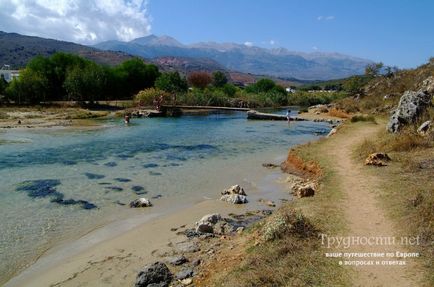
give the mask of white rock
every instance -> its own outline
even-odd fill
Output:
[[[234,185],[229,188],[224,190],[224,191],[220,194],[225,195],[237,194],[246,196],[247,195],[244,190],[240,185]]]
[[[220,200],[228,202],[235,204],[244,204],[248,202],[247,198],[245,195],[235,194],[226,194],[221,197]]]
[[[148,199],[144,198],[138,198],[130,203],[130,207],[135,208],[144,207],[148,207],[152,206],[152,204]]]

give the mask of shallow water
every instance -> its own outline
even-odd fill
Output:
[[[75,129],[9,130],[0,132],[0,231],[0,284],[27,266],[46,250],[61,242],[77,238],[96,228],[117,220],[158,211],[158,201],[172,201],[174,207],[211,197],[215,199],[223,188],[241,182],[258,184],[268,172],[260,166],[264,162],[277,161],[283,158],[290,146],[311,140],[328,132],[330,128],[326,123],[294,122],[289,125],[285,122],[247,121],[243,112],[202,116],[187,116],[179,118],[134,119],[132,124],[125,126],[120,119],[104,121],[105,128],[94,130]],[[141,196],[146,196],[154,202],[154,208],[146,211],[128,208],[129,201]]]

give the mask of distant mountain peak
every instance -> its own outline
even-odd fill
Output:
[[[166,35],[159,36],[153,34],[139,38],[137,38],[129,42],[135,44],[147,46],[169,46],[180,47],[184,46],[183,44],[178,41],[174,38]]]

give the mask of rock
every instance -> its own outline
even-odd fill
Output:
[[[262,166],[270,169],[276,168],[281,166],[275,164],[269,163],[263,163]]]
[[[430,129],[432,124],[432,121],[428,120],[421,124],[417,130],[418,133],[422,135],[426,135]]]
[[[336,134],[337,132],[337,128],[334,128],[331,130],[330,131],[327,135],[326,138],[327,136],[327,138],[332,136]]]
[[[373,153],[368,156],[365,161],[365,165],[382,166],[386,166],[388,165],[384,162],[386,161],[390,161],[391,160],[389,156],[385,153]]]
[[[179,256],[171,257],[167,258],[167,262],[172,265],[176,266],[181,265],[189,261],[188,260],[185,256],[184,256],[183,255]]]
[[[423,81],[421,86],[419,90],[425,93],[430,94],[434,94],[434,76],[431,76],[429,77]]]
[[[406,124],[414,122],[426,109],[431,103],[432,99],[432,95],[434,92],[434,77],[430,77],[424,81],[421,88],[417,91],[405,91],[400,100],[397,108],[391,116],[387,125],[387,130],[392,133],[396,133]]]
[[[199,266],[201,264],[201,260],[200,259],[196,259],[194,260],[193,260],[191,264],[192,264],[193,267]]]
[[[189,241],[184,241],[186,242],[180,242],[176,244],[176,247],[179,251],[187,253],[193,253],[199,251],[200,251],[200,249],[197,243]]]
[[[135,287],[144,287],[151,286],[168,287],[172,279],[173,275],[165,264],[161,262],[155,262],[155,263],[145,266],[143,270],[139,272],[139,273],[136,279]]]
[[[220,199],[220,200],[228,202],[235,204],[244,204],[248,202],[247,198],[245,195],[235,194],[226,194],[228,195],[223,195]]]
[[[131,208],[148,207],[152,206],[152,204],[148,199],[144,198],[140,198],[131,202],[130,205]]]
[[[258,201],[266,205],[271,207],[275,207],[276,205],[273,201],[269,200],[259,199]]]
[[[191,284],[192,284],[193,280],[192,278],[187,278],[182,280],[181,279],[181,284],[185,286],[187,286]]]
[[[213,233],[214,231],[214,225],[219,221],[222,219],[220,214],[216,213],[214,214],[210,214],[203,216],[199,222],[196,222],[196,232],[201,233]]]
[[[244,190],[240,185],[234,185],[229,188],[224,190],[221,194],[224,195],[230,195],[234,194],[246,196],[247,195]]]
[[[208,222],[212,224],[215,224],[222,219],[221,215],[217,213],[213,213],[215,214],[208,214],[202,217],[199,222]]]
[[[178,280],[182,280],[193,276],[194,272],[193,273],[193,269],[189,268],[188,269],[184,269],[177,273],[175,277]]]
[[[213,233],[214,231],[213,226],[214,225],[208,222],[203,222],[198,224],[197,224],[196,228],[196,232],[201,233]]]
[[[313,183],[307,183],[305,184],[297,185],[295,191],[296,196],[300,198],[304,197],[313,196],[314,196],[315,192],[315,184]]]

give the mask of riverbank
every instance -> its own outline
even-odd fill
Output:
[[[105,118],[110,115],[111,111],[107,110],[100,110],[96,111],[75,107],[8,107],[0,108],[0,129],[15,129],[42,128],[65,127],[86,127],[97,126],[97,124],[92,120],[100,118]]]
[[[205,198],[212,198],[219,203],[218,199],[222,190],[234,184],[242,185],[248,194],[249,202],[246,207],[269,208],[266,203],[270,200],[279,205],[280,199],[289,200],[291,196],[282,188],[262,184],[261,179],[281,171],[262,167],[263,163],[271,162],[278,165],[283,160],[287,147],[312,140],[328,133],[331,127],[325,123],[301,122],[289,125],[284,122],[248,122],[243,113],[213,114],[205,116],[187,116],[179,118],[136,119],[127,128],[119,118],[98,122],[108,128],[82,131],[74,129],[9,129],[2,132],[3,143],[0,147],[0,174],[4,179],[0,192],[0,206],[6,216],[1,224],[1,229],[6,231],[1,238],[1,244],[5,247],[1,266],[3,278],[9,278],[39,257],[39,261],[57,248],[59,243],[65,247],[62,259],[74,257],[70,250],[82,252],[87,243],[97,244],[127,232],[122,226],[134,227],[131,222],[122,219],[141,217],[138,223],[143,223],[154,216],[168,216],[180,207],[189,207]],[[83,241],[77,247],[72,242],[84,235],[121,218],[120,233],[113,233],[113,229],[100,229],[103,235]],[[152,200],[154,206],[144,210],[128,208],[128,203],[137,198],[139,194]],[[22,187],[24,183],[38,189],[40,184],[50,184],[51,195],[31,193]],[[90,202],[93,209],[86,209],[77,202]],[[200,219],[202,215],[183,224],[191,224]]]
[[[421,150],[391,151],[392,162],[386,167],[370,167],[363,164],[367,152],[374,152],[375,147],[380,148],[378,142],[385,141],[384,120],[377,119],[378,123],[366,122],[348,123],[338,129],[337,133],[329,138],[291,149],[288,158],[288,171],[307,174],[318,165],[321,169],[319,180],[319,189],[314,196],[295,200],[281,207],[276,214],[254,226],[250,231],[236,239],[239,246],[234,250],[227,248],[222,250],[222,255],[204,266],[195,280],[195,286],[290,286],[429,286],[431,281],[429,273],[432,259],[428,237],[418,244],[392,244],[368,246],[360,242],[344,248],[335,244],[329,248],[322,238],[373,237],[408,238],[423,238],[430,234],[428,222],[432,221],[427,210],[431,198],[426,195],[418,195],[420,189],[426,189],[417,181],[422,181],[431,187],[434,182],[426,177],[429,167],[425,167],[418,171],[411,168],[402,172],[403,165],[411,161],[416,167],[418,162],[430,162],[433,157],[421,159]],[[358,257],[351,259],[339,257],[339,252],[356,253],[393,253],[393,258],[368,258]],[[352,262],[387,261],[390,265],[365,265],[353,266]],[[408,202],[413,202],[415,197],[421,199],[421,211],[409,208]],[[271,225],[275,234],[281,234],[274,239],[269,241],[261,240],[268,232]],[[411,187],[403,194],[403,187],[411,183]],[[406,257],[402,254],[419,254],[419,256]],[[283,219],[286,225],[279,225]],[[294,219],[302,218],[301,222]]]

